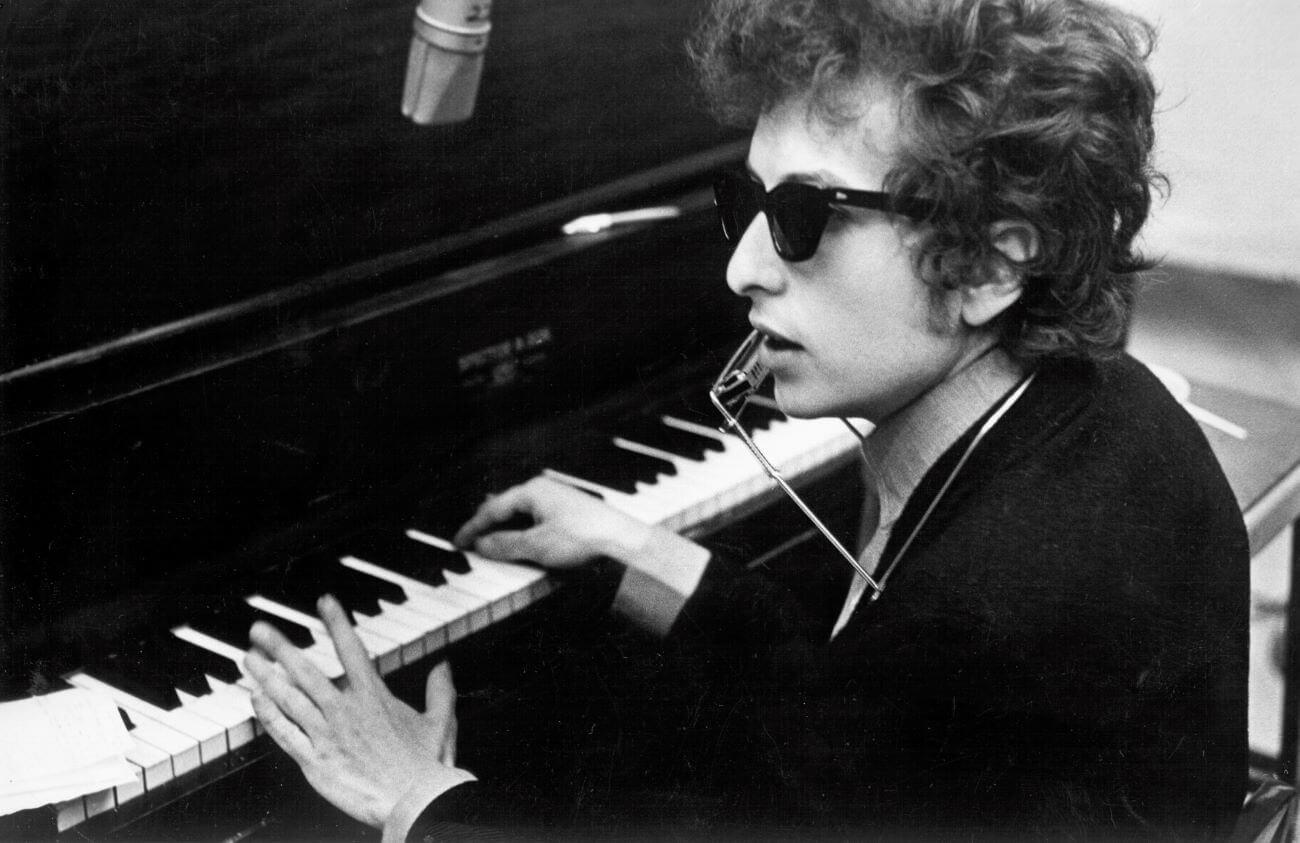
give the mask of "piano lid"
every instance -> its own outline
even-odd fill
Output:
[[[697,0],[558,0],[498,3],[475,115],[461,126],[417,126],[399,113],[415,3],[411,0],[355,0],[345,3],[244,0],[87,0],[76,4],[42,2],[11,5],[0,13],[7,43],[0,53],[0,208],[6,208],[0,242],[0,375],[253,301],[277,302],[352,287],[372,296],[383,284],[403,281],[392,268],[504,245],[615,201],[607,185],[737,140],[703,113],[691,88],[682,44],[702,4]]]

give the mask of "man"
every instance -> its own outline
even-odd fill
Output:
[[[646,792],[648,828],[702,836],[730,832],[991,836],[1217,836],[1229,830],[1245,790],[1245,688],[1248,582],[1247,540],[1232,496],[1200,432],[1150,374],[1118,350],[1140,260],[1131,247],[1150,205],[1153,85],[1143,63],[1152,37],[1145,24],[1091,0],[718,0],[692,46],[706,93],[723,118],[754,126],[746,173],[720,179],[717,194],[725,231],[736,245],[726,282],[747,299],[780,407],[791,416],[863,416],[878,425],[863,445],[868,484],[860,565],[888,586],[879,594],[861,575],[845,579],[837,617],[810,617],[774,582],[682,537],[644,525],[558,483],[536,480],[489,499],[456,538],[485,555],[564,568],[606,556],[626,566],[614,606],[691,655],[691,675],[726,677],[725,705],[701,695],[700,717],[689,727],[710,749],[672,789]],[[321,606],[354,686],[338,692],[272,629],[254,626],[248,668],[263,687],[254,702],[267,727],[328,799],[397,838],[458,822],[527,826],[453,765],[445,733],[453,696],[444,673],[433,676],[425,719],[388,698],[335,603]],[[533,520],[525,530],[505,526],[522,514]]]

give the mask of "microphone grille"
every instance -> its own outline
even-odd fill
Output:
[[[416,10],[402,101],[402,114],[418,124],[443,124],[464,121],[472,115],[476,101],[491,25],[487,18],[488,3],[466,3],[461,0],[423,0]]]

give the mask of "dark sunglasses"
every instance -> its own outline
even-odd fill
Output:
[[[927,218],[934,210],[930,203],[893,197],[885,192],[819,187],[799,182],[783,182],[769,191],[764,190],[762,183],[747,173],[724,171],[714,180],[714,198],[724,236],[729,243],[738,243],[748,226],[760,211],[766,215],[773,245],[778,256],[789,262],[808,260],[815,253],[834,205],[841,205],[900,214],[918,220]]]

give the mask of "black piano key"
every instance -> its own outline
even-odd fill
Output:
[[[119,707],[117,710],[124,725],[128,731],[132,731],[136,728],[134,723],[127,712]]]
[[[406,536],[405,527],[391,526],[365,532],[348,538],[338,545],[339,551],[435,586],[444,584],[443,570],[451,570],[456,573],[465,573],[469,568],[460,554],[449,555],[444,551]],[[426,524],[423,518],[417,517],[410,522],[411,526],[433,535],[442,535],[439,527]]]
[[[772,422],[782,420],[786,417],[780,411],[756,402],[749,402],[744,406],[739,421],[748,428],[752,424],[754,428],[763,429],[770,427]]]
[[[210,675],[222,681],[233,683],[240,678],[238,667],[230,660],[186,643],[167,633],[138,640],[112,654],[90,662],[83,668],[85,672],[141,699],[168,710],[179,707],[181,703],[177,689],[195,696],[204,696],[212,691],[206,677]]]
[[[721,442],[714,438],[697,434],[664,424],[659,417],[640,416],[619,422],[611,428],[611,433],[628,440],[695,461],[702,461],[709,451],[722,451],[724,446]]]
[[[615,446],[611,441],[600,439],[583,443],[548,461],[548,468],[630,494],[635,492],[637,481],[652,482],[659,476],[676,474],[676,468],[670,461],[634,452]]]
[[[430,535],[450,540],[458,531],[475,513],[487,496],[473,497],[473,504],[468,500],[461,501],[455,505],[439,505],[422,508],[415,513],[402,526],[393,528],[399,537],[405,538],[405,529],[413,528]],[[370,560],[360,554],[354,554]],[[510,487],[506,486],[497,491]],[[372,560],[379,564],[378,560]]]
[[[241,673],[238,666],[231,660],[168,634],[159,638],[160,655],[171,660],[177,667],[177,676],[186,679],[186,683],[177,687],[199,697],[212,691],[206,680],[206,675],[231,685],[240,679]]]
[[[337,555],[330,553],[304,557],[277,568],[260,579],[257,584],[263,596],[305,613],[315,615],[317,600],[324,594],[332,594],[347,611],[374,615],[380,612],[379,600],[383,599],[393,603],[403,603],[407,600],[404,590],[398,585],[357,571],[342,565]]]
[[[725,421],[720,413],[712,403],[707,389],[685,391],[666,403],[661,409],[662,413],[684,420],[715,428],[725,427]],[[749,401],[745,406],[738,419],[742,427],[751,435],[757,430],[768,428],[773,421],[784,419],[784,415],[778,411]]]
[[[142,642],[133,642],[130,646],[121,648],[116,652],[90,661],[82,668],[85,673],[136,698],[166,710],[172,710],[180,706],[180,700],[176,693],[176,676],[166,672],[168,665],[159,665],[155,655],[153,660]]]
[[[659,413],[708,427],[717,428],[723,421],[721,415],[711,402],[707,388],[702,386],[697,389],[684,390],[666,401],[656,409]]]
[[[382,558],[361,557],[379,566],[429,585],[442,585],[446,583],[443,570],[461,574],[469,573],[471,569],[468,560],[463,553],[443,549],[406,537],[403,533],[394,531],[406,544],[396,544],[399,549]],[[420,525],[416,523],[415,528],[420,530]]]
[[[272,624],[297,647],[304,648],[312,646],[315,640],[311,630],[304,626],[254,608],[241,600],[231,602],[228,606],[208,614],[189,619],[187,624],[197,631],[242,650],[249,649],[249,629],[255,621],[264,621]]]

